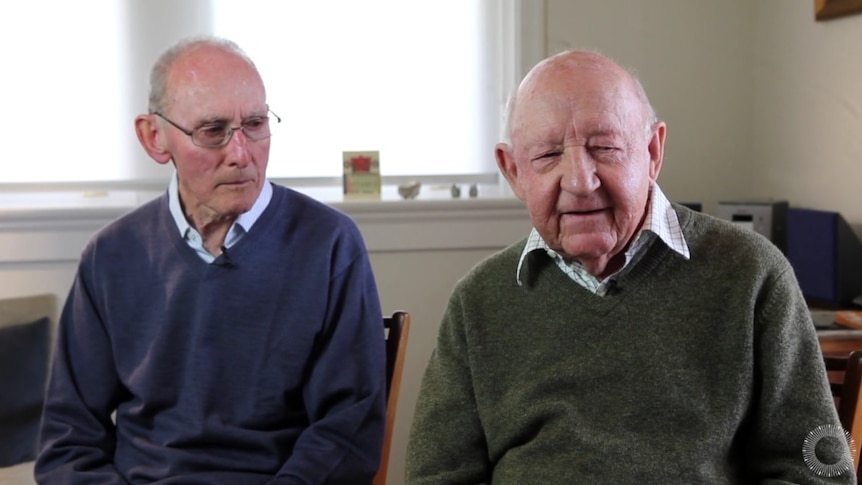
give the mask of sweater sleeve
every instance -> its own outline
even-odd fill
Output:
[[[297,439],[293,452],[272,483],[347,485],[370,484],[379,465],[385,421],[385,350],[381,308],[370,263],[364,250],[346,268],[332,275],[326,326],[316,357],[310,365],[304,399],[310,423]]]
[[[451,300],[442,320],[437,343],[426,369],[421,386],[408,443],[406,471],[408,485],[444,484],[451,485],[479,485],[491,482],[492,466],[472,384],[464,321],[456,291]]]
[[[754,363],[755,367],[755,399],[751,423],[753,439],[749,440],[745,458],[756,476],[765,483],[804,483],[808,484],[843,483],[856,483],[855,471],[832,397],[816,334],[808,309],[792,271],[788,268],[767,282],[762,291],[755,319]],[[817,443],[826,436],[838,438]]]
[[[113,458],[116,440],[111,414],[115,406],[120,387],[116,374],[109,340],[88,289],[85,266],[81,266],[71,289],[60,320],[54,358],[46,396],[40,432],[40,451],[35,464],[35,475],[38,482],[48,484],[118,484],[126,482],[114,467]]]

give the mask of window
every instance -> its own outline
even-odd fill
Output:
[[[0,183],[102,182],[164,181],[165,168],[151,161],[139,146],[133,130],[133,116],[146,110],[147,76],[154,57],[178,37],[209,31],[235,40],[255,61],[267,86],[269,104],[284,120],[273,140],[268,174],[271,178],[316,180],[336,184],[341,174],[341,150],[380,150],[383,178],[430,176],[497,180],[492,148],[498,137],[505,100],[522,73],[536,60],[541,36],[534,0],[439,0],[432,2],[405,2],[401,0],[336,0],[312,2],[274,2],[270,0],[212,0],[208,2],[70,1],[16,2],[16,14],[0,18],[0,39],[9,58],[4,69],[4,88],[0,97],[7,113],[0,126],[8,141]],[[526,29],[523,18],[532,19]]]
[[[18,2],[0,16],[0,44],[3,50],[3,87],[0,91],[0,104],[4,109],[0,121],[0,133],[4,134],[3,168],[0,172],[0,182],[48,182],[128,178],[133,175],[123,167],[129,163],[127,146],[136,141],[130,114],[132,107],[124,90],[129,79],[124,76],[124,62],[122,54],[122,10],[119,2],[51,2]]]

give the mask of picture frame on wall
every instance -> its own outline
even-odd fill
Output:
[[[862,0],[815,0],[815,20],[821,21],[833,19],[849,15],[862,13]]]

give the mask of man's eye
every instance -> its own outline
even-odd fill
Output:
[[[198,128],[198,131],[205,135],[219,135],[224,133],[224,125],[205,125]]]
[[[224,136],[225,130],[224,125],[205,125],[197,129],[201,136],[216,138]]]
[[[561,156],[562,152],[556,151],[553,151],[542,154],[535,159],[540,159],[555,158]]]
[[[619,153],[619,149],[614,146],[601,145],[597,145],[589,148],[590,153],[597,157],[601,157],[606,158],[611,157],[616,158]]]
[[[256,130],[261,128],[266,125],[267,119],[265,118],[253,118],[243,122],[243,127],[248,130]]]

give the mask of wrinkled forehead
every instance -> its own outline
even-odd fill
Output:
[[[548,72],[547,75],[534,76],[521,87],[512,115],[512,139],[525,140],[565,131],[578,130],[577,136],[588,136],[587,130],[593,133],[622,133],[637,129],[643,125],[645,117],[644,105],[631,85],[622,78],[609,77],[600,73],[582,73]]]
[[[197,113],[203,110],[253,110],[266,109],[266,95],[264,85],[257,70],[245,59],[235,54],[214,48],[208,48],[189,52],[179,57],[174,63],[170,70],[166,103],[168,107],[186,112]]]

